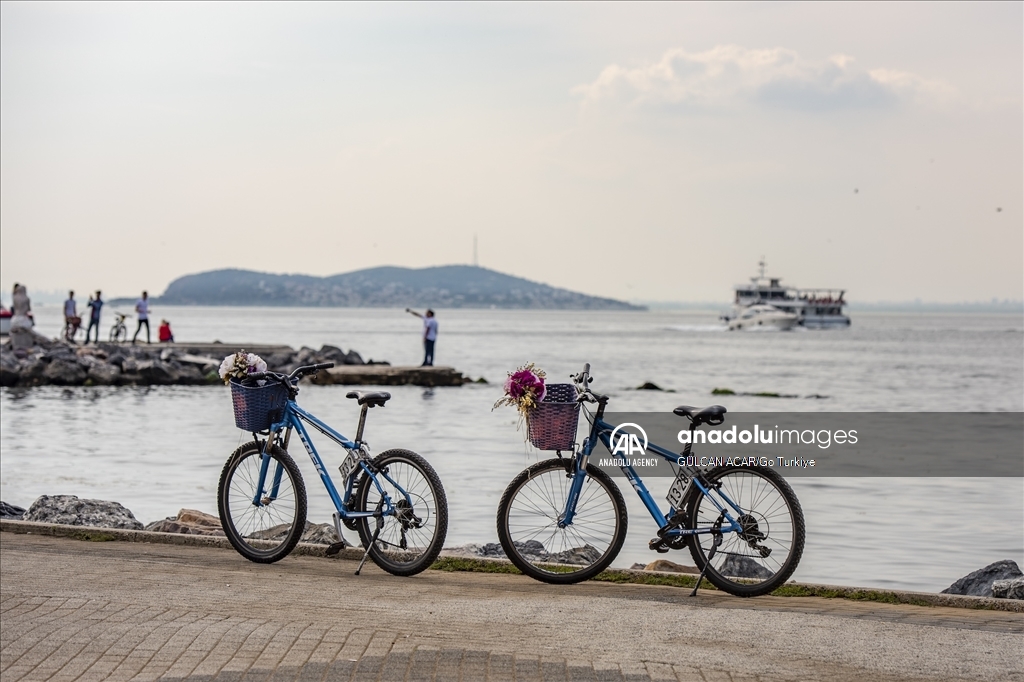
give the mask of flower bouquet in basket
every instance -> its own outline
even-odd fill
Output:
[[[546,393],[545,381],[546,373],[532,364],[528,363],[509,373],[504,385],[505,395],[496,402],[492,409],[502,406],[515,406],[520,414],[520,419],[529,422],[530,416],[544,398]]]
[[[227,384],[234,380],[239,383],[244,382],[251,374],[265,372],[267,371],[267,364],[260,356],[240,350],[236,353],[225,357],[219,369],[219,377]]]
[[[494,408],[506,405],[515,406],[520,414],[520,425],[524,420],[527,425],[527,439],[536,447],[542,450],[571,450],[574,445],[578,416],[575,389],[572,385],[554,384],[548,386],[545,382],[546,372],[529,363],[508,374],[504,387],[505,395],[495,403]]]

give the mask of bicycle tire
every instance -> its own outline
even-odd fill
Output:
[[[736,503],[754,523],[742,534],[736,531],[723,536],[723,540],[709,567],[707,558],[713,542],[713,534],[692,535],[688,544],[697,568],[702,570],[707,566],[706,578],[719,589],[739,597],[752,597],[770,593],[786,582],[795,570],[800,560],[805,542],[805,525],[801,507],[791,487],[780,474],[766,467],[754,466],[730,466],[714,468],[704,476],[710,483],[718,487]],[[709,527],[717,520],[720,511],[695,485],[686,504],[688,528]],[[763,557],[749,542],[752,538],[756,544],[772,549],[771,555]],[[785,553],[781,559],[776,555],[780,550]]]
[[[621,549],[627,531],[627,514],[625,502],[618,487],[605,472],[589,464],[573,522],[564,528],[557,527],[558,517],[563,514],[571,480],[570,475],[572,460],[556,458],[542,461],[527,468],[511,481],[502,496],[498,506],[497,530],[500,543],[511,562],[525,574],[539,581],[555,584],[573,584],[592,578],[609,566]]]
[[[369,557],[382,569],[396,576],[409,576],[417,574],[428,568],[436,559],[441,550],[447,533],[448,513],[446,494],[437,473],[425,459],[412,451],[401,449],[391,449],[380,454],[372,460],[371,467],[377,475],[377,482],[381,485],[401,514],[379,517],[383,519],[383,527],[374,542],[377,518],[365,517],[356,520],[357,529],[364,548],[369,548]],[[364,473],[359,482],[354,505],[355,511],[375,511],[380,500],[380,493],[372,477]],[[386,473],[413,498],[413,507],[408,507],[405,498],[382,473]]]
[[[121,324],[122,325],[115,324],[111,329],[109,338],[111,343],[123,343],[127,338],[127,329],[125,325]]]
[[[271,502],[257,506],[253,504],[262,456],[260,443],[253,441],[243,445],[234,451],[223,468],[218,487],[218,509],[223,530],[232,546],[244,557],[256,563],[273,563],[287,556],[299,541],[305,529],[307,508],[306,494],[303,481],[297,465],[287,452],[275,445],[271,450],[272,464],[276,462],[282,469],[281,487],[278,496]],[[275,469],[272,465],[268,471],[263,493],[272,481]]]

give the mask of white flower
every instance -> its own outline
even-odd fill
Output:
[[[265,361],[257,355],[250,352],[247,356],[248,369],[249,373],[259,373],[267,371],[267,365]]]
[[[227,382],[229,377],[232,373],[235,361],[235,355],[233,354],[225,357],[219,368],[219,376],[223,381]]]
[[[225,357],[219,369],[219,375],[226,384],[231,378],[240,379],[244,379],[250,374],[260,372],[266,372],[268,368],[266,362],[256,354],[240,351],[236,353]]]

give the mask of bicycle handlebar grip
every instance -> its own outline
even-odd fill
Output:
[[[326,369],[333,368],[336,364],[333,362],[328,362],[326,363],[322,363],[311,365],[307,369],[314,371],[318,371],[322,369]]]

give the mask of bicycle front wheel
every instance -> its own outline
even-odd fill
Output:
[[[364,473],[360,481],[354,504],[354,510],[372,512],[383,508],[382,491],[390,500],[395,514],[376,517],[357,518],[357,529],[364,547],[369,547],[369,557],[382,569],[395,575],[408,576],[422,572],[432,564],[440,552],[447,533],[448,515],[446,495],[439,478],[429,463],[416,453],[407,450],[396,449],[383,452],[372,461],[371,467],[375,473],[374,478]],[[382,526],[377,534],[378,522]]]
[[[260,444],[254,441],[237,448],[223,468],[218,490],[218,508],[223,529],[229,541],[238,552],[251,561],[259,563],[272,563],[288,555],[299,541],[305,529],[307,505],[305,487],[298,468],[288,453],[277,446],[273,447],[262,486],[259,482],[263,460]]]
[[[111,328],[110,335],[110,343],[123,343],[127,337],[127,328],[123,325],[115,325]]]
[[[569,584],[589,579],[602,571],[614,560],[621,548],[626,535],[627,515],[625,503],[618,488],[606,473],[592,465],[588,465],[586,478],[580,493],[572,523],[561,528],[558,523],[563,517],[571,482],[571,459],[549,459],[531,466],[518,475],[508,486],[499,503],[497,529],[500,542],[507,556],[523,573],[540,581],[557,584]]]
[[[709,565],[708,559],[714,540],[712,533],[691,535],[690,550],[698,569],[707,566],[706,578],[718,588],[737,596],[748,597],[770,593],[785,582],[795,570],[802,555],[805,539],[804,519],[800,505],[792,489],[782,476],[770,469],[756,466],[714,468],[706,476],[707,480],[742,511],[738,518],[729,505],[713,491],[719,503],[727,508],[744,530],[725,534]],[[687,508],[689,528],[709,528],[718,520],[721,512],[711,499],[695,488],[696,492],[690,495]]]

